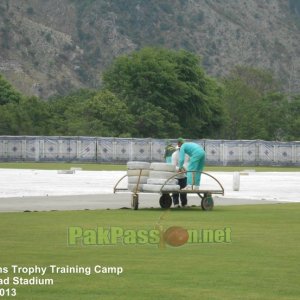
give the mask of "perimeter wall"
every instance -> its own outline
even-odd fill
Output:
[[[164,149],[166,140],[160,139],[117,138],[87,137],[34,136],[0,136],[0,161],[22,161],[53,162],[57,161],[72,162],[125,163],[130,160],[147,161],[163,161]],[[231,165],[300,166],[300,142],[274,142],[258,140],[213,140],[204,139],[192,141],[203,146],[206,152],[206,165]],[[176,145],[176,140],[169,139],[170,141]]]

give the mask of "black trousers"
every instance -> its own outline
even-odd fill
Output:
[[[179,203],[179,194],[180,196],[181,205],[187,205],[187,194],[185,193],[173,193],[172,196],[174,205],[180,204]],[[180,187],[180,189],[183,189],[187,184],[187,179],[185,176],[184,178],[178,179],[178,183]]]

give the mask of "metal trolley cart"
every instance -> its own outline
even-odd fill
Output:
[[[167,185],[168,182],[173,179],[180,174],[189,173],[187,172],[192,172],[194,177],[195,171],[185,171],[176,174],[165,180],[164,184],[163,184],[158,192],[161,195],[159,201],[161,208],[166,209],[171,207],[172,203],[172,199],[169,193],[177,193],[194,194],[198,195],[201,199],[201,206],[203,210],[212,210],[214,206],[214,203],[212,195],[217,194],[224,195],[224,189],[221,183],[213,176],[205,172],[201,172],[201,175],[207,176],[211,178],[215,181],[217,188],[215,189],[200,189],[202,188],[196,189],[187,190],[185,189],[176,191],[172,191],[168,190]],[[140,180],[143,169],[140,169],[140,171],[137,183],[135,187],[132,192],[131,201],[131,207],[135,210],[137,210],[139,205],[139,193],[155,193],[153,192],[141,191],[140,186]],[[129,175],[126,174],[115,184],[114,189],[114,193],[121,192],[129,192],[129,190],[124,188],[119,188],[120,183]]]

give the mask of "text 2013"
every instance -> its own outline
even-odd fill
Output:
[[[16,289],[14,288],[9,288],[3,289],[5,288],[0,288],[0,297],[10,297],[8,296],[15,297],[17,294]]]

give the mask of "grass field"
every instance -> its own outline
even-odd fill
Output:
[[[26,169],[56,170],[69,169],[72,167],[82,168],[82,170],[99,171],[109,171],[126,170],[126,165],[103,164],[91,163],[82,164],[76,163],[53,163],[49,162],[45,163],[39,162],[40,163],[30,162],[0,162],[0,168]],[[279,172],[300,172],[300,167],[275,167],[253,166],[206,166],[205,169],[207,171],[219,171],[226,172],[241,171],[246,169],[250,169],[259,172],[270,172],[274,171]]]
[[[179,210],[141,209],[137,211],[131,210],[107,210],[60,212],[1,213],[0,222],[1,231],[0,248],[0,267],[9,266],[13,264],[24,266],[74,265],[87,266],[120,266],[124,268],[122,275],[110,274],[51,274],[47,272],[45,276],[54,280],[54,286],[17,286],[17,299],[81,299],[217,299],[273,299],[299,299],[300,291],[300,242],[299,238],[300,226],[300,204],[278,204],[276,205],[262,205],[215,207],[214,211],[207,212],[194,208]],[[152,244],[138,244],[130,245],[119,243],[115,245],[68,245],[68,227],[79,226],[85,229],[94,229],[98,226],[106,227],[117,226],[126,229],[149,230],[154,228],[159,220],[164,229],[174,226],[179,226],[189,229],[222,229],[226,227],[231,229],[231,243],[204,243],[188,244],[178,247],[167,246],[163,248]],[[4,278],[6,274],[0,274],[0,278]]]

